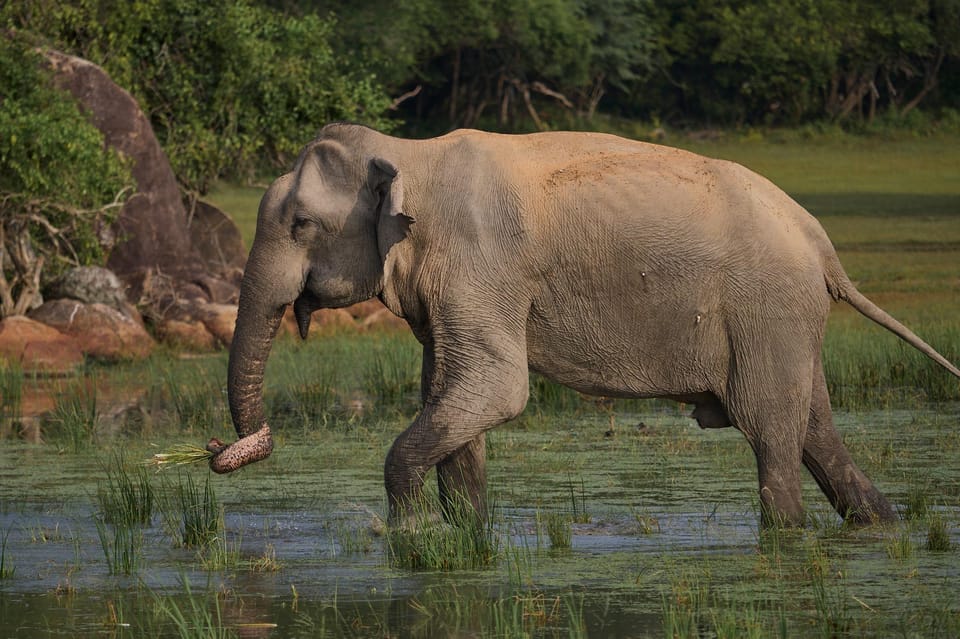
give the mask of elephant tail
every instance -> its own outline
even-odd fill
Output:
[[[860,313],[893,333],[937,363],[955,376],[960,378],[960,369],[948,360],[913,332],[857,290],[841,268],[839,273],[827,273],[827,285],[831,294],[835,299],[845,301]],[[835,266],[839,267],[838,260]]]

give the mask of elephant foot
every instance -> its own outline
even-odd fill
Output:
[[[266,458],[272,453],[273,445],[270,429],[265,423],[258,431],[240,439],[232,444],[226,445],[216,438],[212,438],[207,444],[206,449],[214,454],[209,463],[211,470],[221,474],[228,473],[248,464],[256,462]]]

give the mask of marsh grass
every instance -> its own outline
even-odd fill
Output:
[[[405,339],[388,339],[375,352],[370,360],[366,363],[364,377],[364,393],[375,400],[377,408],[381,410],[412,408],[419,403],[421,356],[419,346]]]
[[[468,499],[455,497],[451,499],[446,510],[446,522],[439,518],[440,507],[439,500],[435,495],[425,493],[422,499],[411,505],[408,511],[411,525],[403,528],[388,528],[386,539],[391,564],[398,567],[416,570],[435,570],[446,571],[487,568],[495,564],[499,553],[499,538],[493,527],[493,517],[482,519],[478,517]]]
[[[836,408],[857,409],[880,406],[913,406],[929,402],[956,401],[960,395],[960,382],[937,365],[911,347],[892,336],[888,339],[867,327],[856,329],[841,325],[826,334],[824,348],[824,366],[832,405]],[[948,359],[955,362],[960,361],[960,328],[936,324],[915,328]]]
[[[22,370],[14,363],[8,363],[4,360],[0,364],[0,433],[4,424],[10,424],[20,419],[24,378]]]
[[[147,525],[151,523],[156,508],[156,493],[150,477],[143,465],[136,465],[131,468],[126,464],[122,452],[114,452],[110,462],[103,465],[105,477],[98,486],[96,500],[103,521],[110,524],[131,526],[137,524]]]
[[[887,556],[892,560],[898,562],[903,562],[913,558],[915,551],[915,546],[908,531],[904,530],[899,532],[885,541],[884,546]]]
[[[557,550],[570,549],[572,541],[572,528],[571,521],[568,515],[552,512],[546,514],[544,518],[544,524],[551,548]]]
[[[584,478],[581,476],[579,482],[579,490],[576,489],[573,479],[569,477],[567,482],[570,501],[570,519],[572,523],[583,524],[588,524],[591,520],[591,516],[586,508],[586,492]]]
[[[205,570],[211,571],[234,570],[242,566],[241,541],[237,539],[233,541],[228,540],[226,534],[222,533],[211,539],[205,545],[198,547],[197,558],[201,567]]]
[[[0,540],[0,580],[12,578],[15,573],[15,566],[8,564],[7,557],[7,543],[10,532],[10,529],[7,529]]]
[[[161,371],[164,392],[172,407],[180,430],[191,432],[198,431],[209,431],[223,425],[226,419],[225,406],[225,382],[222,378],[223,370],[210,371],[207,366],[191,368],[168,366]]]
[[[70,385],[58,396],[53,409],[45,421],[45,434],[64,448],[76,453],[88,448],[95,442],[98,422],[97,386],[94,381],[81,380]]]
[[[946,552],[952,550],[953,546],[949,535],[947,523],[941,512],[937,511],[928,515],[927,520],[926,550],[933,552]]]
[[[152,591],[155,609],[158,615],[172,626],[173,634],[183,639],[232,639],[240,635],[225,623],[220,597],[215,593],[207,595],[198,595],[194,593],[188,579],[181,577],[181,596],[176,597],[161,595]]]
[[[166,483],[160,503],[160,509],[165,529],[174,541],[175,545],[183,547],[203,547],[222,535],[224,531],[223,509],[220,505],[210,480],[209,473],[205,473],[202,484],[198,484],[191,474],[180,472],[175,484]]]
[[[120,522],[113,524],[108,524],[96,517],[95,524],[102,551],[110,574],[117,575],[130,575],[136,573],[140,568],[143,551],[144,537],[143,530],[140,526],[126,522]]]

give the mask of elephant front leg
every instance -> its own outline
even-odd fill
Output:
[[[460,448],[447,458],[437,464],[437,473],[441,508],[445,519],[451,523],[462,517],[464,508],[470,508],[480,519],[485,519],[487,514],[486,485],[486,436],[481,434]]]

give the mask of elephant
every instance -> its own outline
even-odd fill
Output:
[[[290,303],[304,339],[314,309],[343,307],[375,296],[407,323],[422,346],[421,410],[391,446],[383,468],[391,524],[407,522],[428,470],[436,466],[442,511],[459,495],[482,517],[486,515],[485,432],[520,415],[527,403],[530,370],[584,394],[626,398],[667,398],[693,406],[692,416],[702,428],[735,427],[748,440],[757,464],[762,525],[802,525],[801,466],[805,466],[837,512],[852,524],[896,520],[893,506],[856,465],[834,426],[820,352],[831,302],[844,301],[960,378],[958,368],[858,291],[845,272],[826,233],[814,217],[770,181],[737,164],[667,147],[599,133],[553,132],[513,135],[462,129],[428,140],[394,138],[358,124],[329,124],[302,150],[292,170],[271,183],[260,203],[256,232],[242,281],[237,322],[228,362],[228,399],[238,441],[210,445],[212,470],[224,473],[269,456],[274,445],[263,409],[263,372],[282,317]]]

